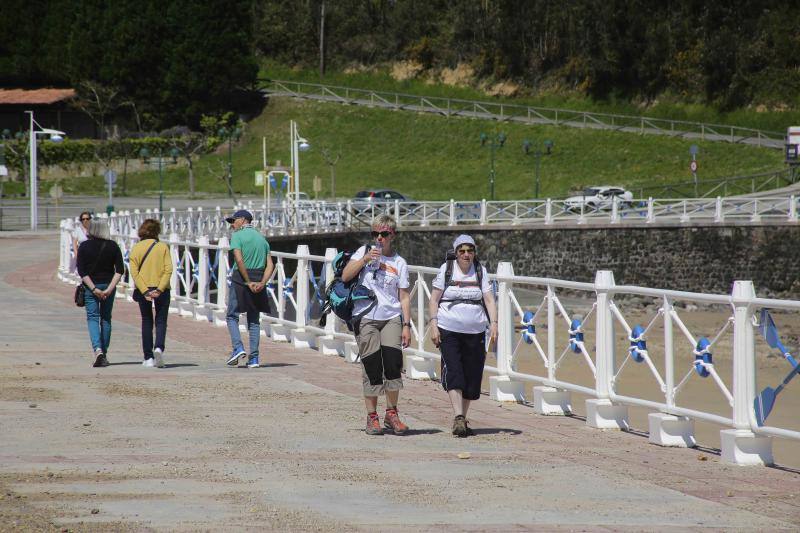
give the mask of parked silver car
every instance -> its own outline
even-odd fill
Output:
[[[567,209],[578,211],[582,208],[586,211],[599,210],[611,210],[614,198],[618,198],[618,206],[623,207],[628,206],[633,200],[633,194],[622,187],[616,186],[592,186],[585,189],[582,194],[568,197],[564,202]]]

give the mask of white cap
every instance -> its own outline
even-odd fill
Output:
[[[457,250],[460,245],[465,244],[469,244],[476,248],[477,251],[477,246],[473,238],[469,235],[461,234],[455,240],[453,244],[453,251]]]

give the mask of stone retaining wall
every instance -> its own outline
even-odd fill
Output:
[[[478,245],[479,257],[492,271],[499,261],[511,261],[516,274],[591,282],[597,269],[614,271],[616,283],[697,292],[728,293],[734,280],[753,280],[758,296],[800,299],[800,228],[793,226],[725,226],[628,228],[624,227],[577,227],[553,229],[509,227],[486,229],[475,228],[470,231]],[[435,266],[442,264],[445,251],[464,229],[414,228],[400,233],[397,243],[398,248],[409,264]],[[294,252],[299,241],[308,244],[312,253],[323,255],[326,247],[351,248],[368,241],[367,233],[346,235],[272,239],[273,249]]]

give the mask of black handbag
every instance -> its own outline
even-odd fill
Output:
[[[77,307],[85,307],[85,288],[83,283],[82,283],[75,287],[74,300]]]
[[[133,300],[138,303],[144,300],[143,295],[139,289],[135,287],[132,296]],[[139,271],[141,269],[154,246],[158,243],[157,238],[151,245],[148,249],[143,258],[139,266]],[[152,290],[158,287],[148,287],[148,293]]]

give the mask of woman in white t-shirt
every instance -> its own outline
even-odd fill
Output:
[[[482,378],[486,357],[485,338],[488,325],[490,341],[497,338],[497,313],[494,297],[485,268],[476,261],[476,243],[470,235],[460,235],[454,240],[453,247],[456,257],[452,265],[450,279],[446,279],[448,263],[443,264],[434,280],[429,305],[429,312],[431,328],[431,340],[441,350],[441,381],[443,388],[447,391],[454,411],[453,434],[459,437],[466,437],[473,434],[466,418],[470,402],[479,399]],[[479,274],[476,267],[482,269]]]
[[[373,220],[372,231],[373,245],[360,247],[351,257],[342,274],[342,281],[347,282],[358,276],[358,283],[374,293],[375,299],[368,301],[360,300],[354,305],[355,331],[362,368],[363,391],[367,413],[366,434],[380,436],[383,432],[376,409],[379,395],[386,394],[386,411],[384,419],[384,428],[396,434],[404,434],[409,428],[399,419],[397,404],[402,383],[401,373],[403,365],[402,348],[407,347],[410,341],[410,295],[407,263],[394,249],[393,245],[396,234],[396,222],[390,215],[380,215]]]
[[[88,230],[92,217],[91,212],[85,211],[79,215],[79,224],[74,229],[72,233],[72,253],[70,265],[70,272],[77,272],[77,261],[78,249],[81,243],[88,240]]]

